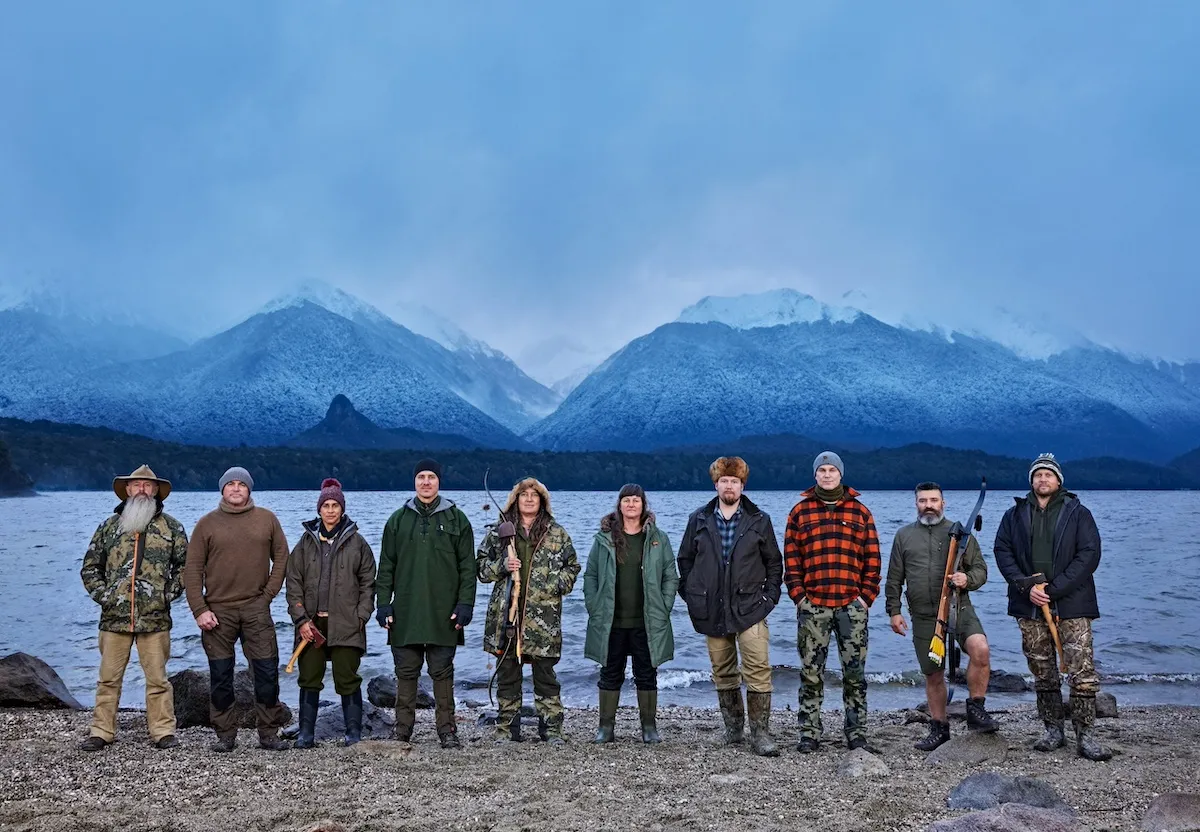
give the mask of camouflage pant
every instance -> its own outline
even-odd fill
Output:
[[[534,657],[523,660],[531,665],[536,711],[546,727],[547,736],[562,736],[564,712],[560,694],[561,690],[555,671],[559,657],[547,658]],[[501,659],[497,669],[497,695],[498,711],[496,730],[498,736],[507,733],[520,709],[522,697],[522,665],[510,652]]]
[[[847,740],[866,737],[867,693],[865,666],[868,644],[868,610],[857,600],[845,607],[830,608],[814,605],[805,598],[798,603],[798,647],[802,664],[798,717],[801,736],[819,740],[822,733],[821,708],[823,701],[823,675],[828,657],[831,633],[835,634],[842,668],[844,713],[844,732]]]
[[[1093,639],[1091,619],[1085,618],[1059,619],[1057,626],[1064,653],[1065,669],[1072,694],[1083,697],[1095,697],[1099,689],[1099,681],[1094,665]],[[1022,647],[1031,673],[1035,678],[1034,686],[1036,691],[1058,691],[1061,687],[1061,678],[1056,650],[1049,628],[1044,619],[1018,619],[1022,637]]]

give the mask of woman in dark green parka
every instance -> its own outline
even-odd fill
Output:
[[[657,527],[642,487],[628,483],[619,493],[616,511],[603,518],[588,557],[584,579],[584,597],[589,617],[584,656],[602,665],[599,683],[600,717],[595,743],[614,742],[615,717],[628,660],[632,658],[634,680],[637,690],[643,742],[661,742],[656,725],[657,697],[657,668],[673,658],[674,642],[670,615],[676,598],[678,576],[675,559],[667,535]]]

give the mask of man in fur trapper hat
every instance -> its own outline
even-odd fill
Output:
[[[166,665],[170,654],[171,602],[182,594],[188,538],[180,522],[162,511],[172,483],[159,477],[145,464],[130,474],[113,479],[113,490],[121,501],[111,516],[98,527],[84,556],[81,575],[86,592],[100,606],[99,641],[101,664],[90,735],[80,746],[86,751],[100,751],[114,741],[123,678],[134,644],[144,673],[146,712],[151,741],[157,749],[177,747],[172,685],[167,678]]]
[[[479,581],[495,584],[489,603],[484,635],[484,651],[498,657],[496,674],[498,709],[495,738],[499,743],[511,740],[513,722],[520,710],[522,695],[522,663],[530,664],[542,738],[555,746],[565,743],[560,686],[554,669],[562,651],[562,599],[571,592],[581,569],[570,535],[553,519],[549,490],[534,477],[525,477],[516,483],[507,498],[499,519],[515,525],[515,538],[510,542],[500,539],[497,526],[490,529],[481,544],[475,560]],[[506,632],[510,603],[518,605],[511,637]],[[514,599],[512,588],[519,580],[519,592]]]
[[[769,515],[742,494],[750,469],[741,457],[722,457],[713,462],[709,471],[718,495],[689,517],[678,551],[679,590],[696,630],[707,637],[713,680],[725,725],[725,743],[742,743],[744,722],[748,710],[752,750],[760,756],[774,756],[779,753],[769,734],[772,681],[767,617],[780,599],[783,568],[782,557]],[[740,687],[744,680],[747,692],[744,706]]]
[[[1028,665],[1034,679],[1038,711],[1044,722],[1045,734],[1033,744],[1037,751],[1050,752],[1065,745],[1064,722],[1065,714],[1058,657],[1043,610],[1048,605],[1055,617],[1066,664],[1062,669],[1068,678],[1072,719],[1079,756],[1098,761],[1108,760],[1112,753],[1093,736],[1099,679],[1094,666],[1092,620],[1099,617],[1097,593],[1093,575],[1101,558],[1101,540],[1094,518],[1076,495],[1063,489],[1063,470],[1054,455],[1046,453],[1034,460],[1029,471],[1030,494],[1015,499],[1015,505],[1007,510],[997,530],[994,548],[995,563],[1008,584],[1008,614],[1018,620]]]

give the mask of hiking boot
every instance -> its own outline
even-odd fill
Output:
[[[985,697],[969,698],[966,703],[966,718],[968,731],[978,733],[990,733],[998,730],[999,725],[985,709]]]
[[[299,728],[295,745],[299,749],[312,749],[315,745],[315,726],[319,705],[319,691],[301,688],[299,694],[299,711],[298,716]]]
[[[1064,729],[1064,706],[1060,690],[1037,691],[1037,710],[1045,725],[1045,731],[1042,737],[1034,743],[1033,748],[1040,752],[1049,752],[1062,747],[1066,744]]]
[[[1076,734],[1078,755],[1092,761],[1105,761],[1111,759],[1113,752],[1099,744],[1092,734],[1095,718],[1095,697],[1086,697],[1073,694],[1071,700],[1073,726]]]
[[[857,736],[847,740],[846,749],[850,751],[861,749],[868,751],[869,753],[878,755],[880,753],[878,749],[871,747],[865,737]]]
[[[615,742],[615,727],[616,711],[619,703],[620,691],[605,690],[601,689],[599,693],[599,722],[593,743],[600,744]]]
[[[656,688],[655,690],[638,690],[638,703],[643,743],[648,744],[659,744],[662,740],[657,728],[656,720],[658,692]]]
[[[446,749],[459,749],[462,747],[457,734],[457,730],[449,730],[438,733],[441,748]]]
[[[162,737],[153,743],[154,748],[164,750],[178,747],[180,744],[175,735],[171,734]]]
[[[343,695],[341,699],[344,721],[344,745],[349,746],[361,741],[363,715],[363,705],[361,687],[348,695]]]
[[[101,737],[92,735],[84,739],[79,746],[81,750],[89,752],[96,752],[102,750],[111,744],[111,741],[106,740]]]
[[[224,735],[217,735],[215,742],[210,746],[210,750],[217,753],[228,753],[233,751],[236,746],[237,737],[235,732]]]
[[[259,748],[264,750],[277,751],[288,750],[292,746],[289,742],[281,738],[277,732],[264,733],[260,731],[258,740]]]
[[[545,719],[539,716],[539,737],[549,745],[556,746],[561,746],[566,744],[566,740],[563,729],[563,714],[557,716]]]
[[[818,752],[820,747],[819,740],[809,737],[801,737],[796,746],[796,750],[800,753],[805,754]]]
[[[744,741],[743,724],[744,726],[745,711],[740,688],[718,690],[718,698],[725,727],[724,744],[739,744]]]
[[[924,752],[931,752],[951,739],[950,725],[948,721],[931,720],[929,724],[929,732],[926,737],[916,742],[913,747],[917,750]]]
[[[751,735],[751,749],[757,756],[777,756],[779,752],[775,743],[771,740],[769,726],[771,699],[771,693],[747,691],[746,698],[746,706]]]

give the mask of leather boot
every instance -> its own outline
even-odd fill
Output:
[[[612,743],[615,739],[615,727],[616,711],[619,703],[620,691],[605,690],[601,689],[599,693],[599,723],[593,742],[597,744]]]
[[[1092,732],[1096,716],[1095,696],[1080,696],[1074,693],[1071,698],[1072,720],[1077,740],[1077,751],[1078,755],[1092,761],[1105,761],[1111,759],[1112,755],[1111,751],[1098,743]]]
[[[279,751],[291,749],[291,743],[279,736],[278,728],[259,728],[258,735],[259,748],[266,750]]]
[[[741,744],[744,740],[743,728],[745,716],[745,711],[740,688],[718,691],[718,698],[725,727],[724,744]]]
[[[319,704],[319,691],[301,688],[299,692],[299,729],[295,745],[299,749],[312,749],[315,745],[315,725]]]
[[[966,703],[966,718],[968,730],[977,733],[990,733],[998,730],[999,725],[985,709],[985,697],[969,698]]]
[[[950,726],[948,721],[943,721],[931,720],[929,726],[929,732],[927,736],[914,744],[914,748],[923,752],[930,752],[934,750],[944,743],[949,741],[951,737]]]
[[[341,696],[344,721],[344,744],[348,746],[358,743],[361,739],[363,716],[363,705],[361,687],[350,694]]]
[[[751,748],[757,756],[777,756],[779,752],[775,743],[771,740],[769,727],[771,700],[771,693],[747,691],[746,696],[746,707],[751,734]]]
[[[411,742],[415,723],[415,712],[418,688],[418,683],[417,679],[407,680],[402,679],[397,681],[397,687],[395,713],[394,737],[397,741],[406,742]]]
[[[639,714],[642,732],[642,739],[645,744],[661,744],[661,737],[658,731],[656,722],[658,691],[654,690],[638,690],[638,698]]]
[[[455,718],[454,684],[452,678],[433,682],[433,691],[435,703],[435,721],[440,743],[443,748],[461,748],[457,735],[457,728]]]
[[[1033,748],[1041,752],[1049,752],[1064,746],[1066,742],[1064,732],[1064,708],[1061,690],[1037,691],[1037,707],[1039,715],[1043,720],[1046,730],[1042,737],[1034,743]]]

